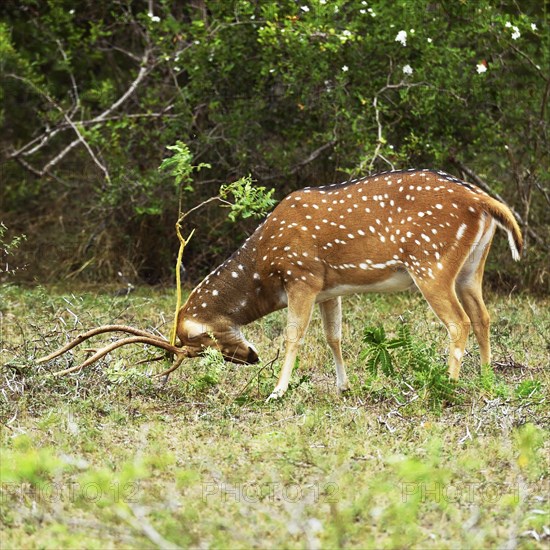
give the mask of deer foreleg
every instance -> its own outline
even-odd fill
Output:
[[[286,331],[286,352],[283,366],[281,370],[278,382],[268,400],[276,399],[282,396],[287,390],[292,372],[296,359],[300,344],[307,330],[311,317],[315,301],[316,293],[309,287],[305,285],[297,284],[287,290],[288,300],[288,311]]]

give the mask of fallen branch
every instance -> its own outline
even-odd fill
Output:
[[[136,336],[160,338],[158,336],[154,336],[147,332],[136,328],[124,325],[105,325],[90,330],[80,335],[69,343],[48,355],[40,358],[35,362],[38,364],[45,363],[65,353],[91,337],[108,332],[122,332],[135,335]]]
[[[91,337],[108,332],[122,332],[134,335],[110,344],[98,350],[84,362],[78,365],[53,373],[54,377],[66,375],[80,370],[92,364],[116,349],[125,345],[138,343],[152,346],[163,349],[176,357],[174,364],[170,369],[158,376],[166,375],[178,368],[186,357],[188,357],[188,352],[185,348],[176,346],[169,343],[165,338],[154,335],[148,332],[124,325],[106,325],[88,331],[82,334],[61,348],[44,357],[38,359],[37,364],[45,363],[65,353]]]

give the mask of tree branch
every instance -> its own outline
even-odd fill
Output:
[[[57,164],[73,149],[81,143],[85,146],[93,161],[103,172],[106,178],[110,180],[108,171],[105,166],[101,163],[70,116],[44,91],[39,88],[31,81],[18,75],[9,73],[6,76],[19,80],[30,86],[41,95],[47,99],[63,116],[66,124],[77,134],[77,138],[70,143],[40,169],[36,169],[26,162],[22,162],[21,155],[27,156],[37,151],[48,143],[62,128],[58,128],[48,133],[43,134],[18,150],[10,154],[8,158],[17,159],[20,164],[36,175],[40,177],[50,172],[51,168]],[[137,75],[128,88],[111,106],[97,116],[86,122],[90,125],[105,122],[113,112],[131,97],[137,88],[154,66],[147,66],[151,50],[147,47],[141,59],[141,66]],[[38,142],[29,152],[25,149]],[[77,85],[74,81],[73,88]]]

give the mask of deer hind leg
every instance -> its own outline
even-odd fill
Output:
[[[490,365],[491,361],[490,334],[490,317],[484,302],[482,294],[482,285],[485,263],[489,252],[491,240],[494,233],[494,226],[491,226],[487,232],[483,235],[479,243],[470,254],[457,278],[456,285],[457,294],[471,322],[473,330],[479,345],[482,365]]]
[[[343,392],[349,390],[349,382],[345,371],[345,367],[341,350],[342,328],[342,318],[341,297],[336,297],[319,304],[326,338],[333,355],[336,369],[337,385],[338,391]]]
[[[305,284],[297,283],[287,289],[288,305],[288,309],[286,333],[286,349],[284,362],[280,374],[278,382],[272,393],[268,398],[268,401],[281,397],[287,390],[294,365],[301,342],[307,330],[311,318],[317,292]]]
[[[454,288],[454,277],[448,278],[446,274],[435,280],[415,279],[417,285],[434,312],[446,327],[449,335],[450,341],[448,365],[449,369],[449,377],[454,380],[458,379],[463,355],[470,328],[470,320],[459,301]]]

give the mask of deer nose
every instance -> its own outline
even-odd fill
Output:
[[[248,364],[254,364],[260,361],[258,355],[255,350],[251,347],[249,347],[248,353],[247,360],[246,360]]]

